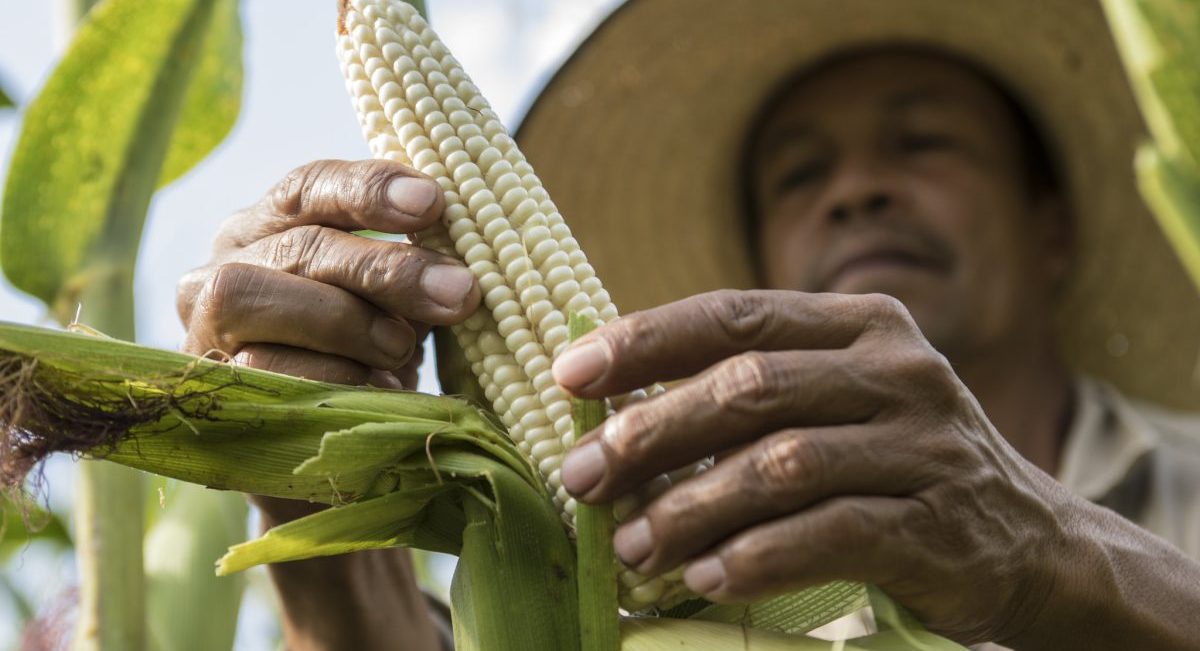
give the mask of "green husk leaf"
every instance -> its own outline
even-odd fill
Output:
[[[0,323],[0,428],[5,446],[0,450],[0,472],[11,482],[47,454],[59,451],[101,456],[117,463],[212,487],[337,505],[378,494],[389,480],[387,464],[401,465],[404,450],[428,467],[427,451],[466,446],[501,460],[542,496],[546,493],[532,468],[490,419],[462,400],[407,392],[338,386],[244,368],[108,339]],[[389,435],[396,438],[385,447],[378,443]],[[353,460],[354,450],[370,454]]]
[[[941,649],[961,651],[961,647],[927,632],[917,631],[906,637],[894,631],[882,632],[860,638],[837,642],[830,642],[802,636],[725,623],[659,618],[628,618],[621,621],[622,637],[621,651],[670,651],[681,649],[692,651],[729,651],[737,648],[752,651],[890,651]]]
[[[485,476],[492,490],[490,502],[477,495],[464,495],[463,507],[466,518],[461,556],[451,586],[455,647],[459,651],[571,651],[580,649],[580,625],[575,571],[575,553],[556,510],[546,496],[534,491],[507,467],[495,463]]]
[[[421,522],[425,506],[435,498],[455,487],[451,485],[433,485],[398,491],[349,505],[327,509],[275,527],[258,539],[234,546],[217,563],[217,574],[223,576],[244,570],[259,564],[283,562],[369,550],[412,545],[415,539],[414,532]]]
[[[583,651],[615,651],[620,648],[620,638],[617,570],[612,540],[616,528],[611,504],[592,505],[579,502],[576,513],[580,624]],[[587,433],[600,426],[607,416],[604,401],[573,398],[571,402],[574,435],[576,442]],[[574,341],[596,328],[595,321],[572,311],[568,320],[569,339]]]
[[[712,604],[689,616],[690,619],[742,625],[761,630],[792,634],[804,633],[865,607],[868,603],[868,594],[863,584],[843,581],[835,581],[830,583],[747,605]]]
[[[15,103],[2,87],[0,87],[0,109],[11,108],[15,106]]]

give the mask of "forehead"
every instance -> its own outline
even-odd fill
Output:
[[[964,62],[946,55],[897,49],[847,55],[808,71],[789,82],[768,106],[761,123],[768,133],[778,127],[805,126],[809,123],[861,117],[863,113],[886,116],[926,107],[942,107],[967,117],[977,118],[984,123],[1005,123],[1008,113],[1004,96],[995,84]]]

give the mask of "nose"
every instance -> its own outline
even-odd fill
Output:
[[[826,214],[831,223],[843,223],[860,218],[877,219],[885,215],[894,205],[896,200],[894,191],[890,188],[884,174],[877,165],[869,161],[860,159],[846,162],[835,173],[835,177],[828,190]]]

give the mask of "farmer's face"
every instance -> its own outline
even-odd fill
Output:
[[[755,144],[752,191],[759,210],[760,240],[766,282],[772,287],[814,292],[886,293],[903,301],[931,342],[951,358],[975,354],[1048,326],[1056,286],[1067,260],[1065,221],[1059,217],[1057,199],[1030,193],[1017,122],[998,93],[968,69],[942,57],[915,53],[868,54],[838,63],[804,79],[786,94],[768,117]]]

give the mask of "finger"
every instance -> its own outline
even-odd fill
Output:
[[[233,358],[233,363],[240,366],[271,371],[295,377],[330,383],[358,386],[364,384],[371,376],[371,369],[348,359],[336,356],[304,349],[275,344],[265,344],[257,343],[244,346]]]
[[[630,405],[607,420],[600,429],[585,436],[567,456],[562,467],[562,480],[568,491],[589,503],[612,500],[659,474],[755,440],[764,434],[785,427],[864,423],[880,411],[885,399],[872,375],[862,371],[855,352],[822,350],[743,354],[720,363],[682,385],[653,398]]]
[[[456,259],[409,244],[368,239],[334,229],[317,226],[304,226],[265,238],[234,254],[233,260],[274,269],[338,287],[356,295],[395,317],[440,325],[459,323],[473,313],[480,301],[480,292],[472,272]]]
[[[599,397],[627,392],[657,382],[687,377],[721,360],[749,350],[831,349],[848,347],[872,327],[913,327],[902,304],[892,298],[880,295],[811,294],[788,291],[740,291],[726,290],[695,296],[674,303],[625,316],[594,331],[567,350],[554,364],[554,377],[566,390],[583,397]]]
[[[411,356],[416,343],[415,332],[405,321],[390,317],[365,301],[339,288],[262,267],[232,263],[216,268],[200,294],[188,330],[185,349],[198,354],[217,349],[233,356],[248,343],[270,343],[305,349],[349,359],[371,368],[392,369],[401,367]]]
[[[390,233],[414,233],[434,223],[443,210],[444,196],[436,182],[413,169],[395,162],[382,160],[344,161],[322,159],[294,169],[254,206],[233,216],[224,223],[214,244],[214,251],[221,252],[243,247],[261,238],[300,226],[319,225],[346,230],[368,229]]]
[[[766,437],[709,470],[671,488],[618,530],[615,537],[616,550],[622,561],[642,574],[653,575],[676,566],[740,531],[798,511],[827,498],[846,494],[894,496],[916,492],[928,483],[921,469],[927,464],[884,427],[875,425],[786,430]]]
[[[906,571],[904,545],[913,543],[905,538],[906,521],[931,517],[928,510],[916,499],[869,496],[830,499],[799,513],[752,528],[722,543],[710,552],[688,564],[684,572],[684,580],[690,589],[709,600],[721,603],[745,603],[839,579],[883,584],[893,582],[897,575]]]

